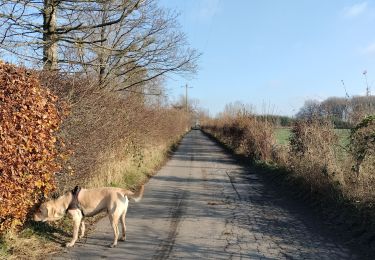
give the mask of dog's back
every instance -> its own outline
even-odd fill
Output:
[[[125,197],[123,193],[121,188],[109,187],[102,187],[104,188],[83,189],[80,191],[78,199],[81,207],[83,210],[86,216],[92,216],[102,211],[109,211],[115,204],[124,203],[126,202]]]

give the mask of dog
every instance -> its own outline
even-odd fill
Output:
[[[85,231],[85,224],[82,218],[93,216],[101,212],[106,211],[109,217],[110,222],[114,232],[114,240],[110,247],[116,247],[119,236],[119,231],[118,224],[121,218],[122,230],[122,235],[121,240],[126,241],[126,230],[125,219],[129,202],[128,197],[136,202],[140,201],[143,196],[144,190],[144,186],[143,184],[137,193],[122,188],[108,187],[88,189],[82,189],[76,185],[75,189],[54,200],[49,201],[42,203],[34,215],[34,221],[55,221],[61,219],[67,213],[72,216],[73,222],[73,237],[71,241],[66,243],[66,247],[73,247],[78,238],[79,228],[81,228],[81,232],[79,238],[83,238]]]

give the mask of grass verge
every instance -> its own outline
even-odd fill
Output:
[[[2,236],[0,240],[0,259],[45,259],[47,255],[55,253],[59,251],[61,247],[58,241],[61,241],[61,238],[69,234],[63,230],[64,225],[69,225],[66,219],[60,221],[60,227],[49,225],[46,223],[27,223],[24,229],[18,233],[9,231]]]

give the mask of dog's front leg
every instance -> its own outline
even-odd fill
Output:
[[[67,242],[66,247],[70,247],[74,246],[75,242],[77,241],[78,237],[79,228],[81,223],[82,218],[82,214],[80,210],[76,209],[72,210],[68,210],[68,213],[72,216],[73,222],[73,236],[72,240],[68,243]]]
[[[81,230],[81,233],[79,237],[80,240],[83,236],[84,238],[85,230],[85,223],[82,219],[81,222],[81,228],[80,226]]]

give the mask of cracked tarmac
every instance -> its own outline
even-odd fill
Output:
[[[164,167],[147,183],[143,200],[138,203],[130,203],[127,218],[127,242],[120,242],[117,248],[107,248],[114,236],[107,218],[103,218],[85,240],[79,241],[74,248],[65,250],[62,255],[54,257],[54,259],[225,259],[361,259],[341,242],[336,234],[330,234],[323,221],[313,216],[312,211],[300,203],[291,201],[282,195],[280,191],[276,191],[265,185],[254,170],[240,165],[217,145],[198,130],[194,130],[186,135],[178,149]]]

